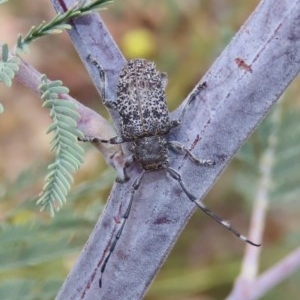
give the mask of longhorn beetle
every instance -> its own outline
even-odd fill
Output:
[[[189,192],[183,182],[180,174],[174,169],[169,167],[168,154],[168,147],[176,152],[187,155],[191,161],[199,165],[214,165],[214,161],[195,157],[192,152],[179,142],[168,140],[168,134],[171,129],[180,125],[188,107],[195,97],[192,95],[183,108],[177,120],[170,120],[169,114],[166,103],[165,90],[167,82],[167,75],[157,70],[154,63],[143,59],[132,59],[126,63],[120,73],[116,93],[117,98],[115,102],[107,101],[105,94],[105,75],[101,67],[94,62],[97,66],[100,74],[100,78],[103,85],[102,97],[105,105],[118,111],[120,119],[120,135],[107,140],[95,137],[85,137],[84,141],[118,144],[126,142],[130,142],[132,155],[131,161],[136,160],[141,166],[143,170],[141,174],[135,179],[131,187],[130,197],[127,209],[122,217],[122,222],[109,249],[109,251],[101,267],[101,273],[99,281],[100,289],[102,285],[102,277],[109,260],[123,231],[126,221],[129,216],[134,196],[140,185],[143,177],[147,171],[153,171],[163,169],[173,178],[177,181],[187,196],[197,207],[240,239],[254,246],[259,246],[246,238],[233,228],[228,223],[212,212],[202,202],[196,202],[197,198]],[[198,88],[203,89],[206,84],[202,84]]]

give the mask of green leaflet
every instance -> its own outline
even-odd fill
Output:
[[[47,133],[52,133],[53,137],[51,141],[51,151],[55,153],[55,158],[53,163],[48,166],[49,172],[45,179],[42,195],[37,202],[41,207],[42,210],[48,210],[53,217],[54,212],[59,210],[62,205],[66,202],[66,197],[70,190],[73,179],[72,173],[77,170],[78,170],[83,160],[84,151],[77,142],[77,139],[83,135],[76,126],[80,116],[76,110],[75,104],[69,101],[60,98],[60,95],[69,91],[66,87],[63,86],[61,81],[58,80],[51,82],[43,75],[40,87],[39,86],[44,102],[43,107],[50,109],[50,115],[53,121],[53,123],[48,128]]]
[[[296,106],[290,106],[279,103],[267,119],[260,125],[259,129],[238,153],[238,158],[240,162],[240,168],[236,172],[235,183],[235,187],[246,199],[253,200],[254,187],[260,183],[263,170],[260,165],[268,163],[270,170],[270,183],[267,188],[270,201],[277,204],[282,203],[294,203],[299,200],[300,184],[300,177],[299,173],[300,163],[300,128],[297,124],[300,117],[300,109]]]
[[[43,22],[37,26],[33,26],[29,31],[24,38],[20,35],[17,41],[17,48],[16,53],[24,52],[28,52],[29,48],[28,47],[29,44],[36,39],[46,35],[61,33],[63,30],[67,30],[71,29],[71,25],[67,23],[72,19],[79,16],[89,13],[96,10],[102,9],[104,4],[107,4],[113,1],[109,0],[96,0],[86,4],[86,1],[81,1],[81,4],[76,3],[73,7],[69,8],[66,12],[62,13],[58,13],[49,23]]]
[[[8,44],[4,44],[1,49],[2,55],[0,62],[0,81],[2,81],[6,86],[10,87],[12,83],[12,80],[15,76],[19,69],[19,65],[20,61],[17,57],[13,57],[9,58]]]
[[[49,22],[43,22],[37,26],[32,26],[24,38],[20,35],[18,36],[14,52],[13,53],[14,57],[9,58],[9,49],[7,44],[2,44],[0,64],[0,82],[2,82],[9,87],[12,85],[12,81],[19,69],[20,60],[17,56],[21,54],[22,52],[29,53],[29,47],[30,43],[39,38],[47,35],[60,33],[64,30],[68,30],[73,27],[68,22],[74,18],[103,8],[104,5],[113,1],[109,0],[95,0],[88,3],[84,1],[77,3],[63,14],[59,13]],[[46,90],[43,84],[41,85],[40,89],[42,93],[42,100],[48,100],[48,96],[51,96],[52,99],[58,99],[58,94],[68,93],[68,89],[62,85],[61,81],[57,80],[46,84]],[[3,111],[3,106],[0,102],[0,115]],[[0,0],[0,4],[5,2],[8,0]],[[49,95],[49,91],[50,87],[52,90],[50,95]],[[72,114],[71,119],[75,117]],[[61,109],[67,109],[66,107]],[[72,110],[71,108],[70,115]]]

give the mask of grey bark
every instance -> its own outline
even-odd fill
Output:
[[[193,153],[199,157],[216,160],[216,165],[212,167],[195,166],[186,158],[170,153],[170,165],[181,173],[184,181],[190,191],[201,200],[238,150],[248,138],[300,70],[300,0],[280,1],[266,0],[261,3],[201,80],[207,82],[207,89],[199,94],[195,89],[196,99],[185,116],[182,126],[170,133],[170,139],[177,140],[189,147],[194,144]],[[135,197],[131,213],[123,233],[107,266],[103,279],[103,288],[98,287],[100,268],[108,248],[118,228],[117,217],[122,215],[128,201],[131,184],[141,171],[137,165],[132,165],[129,173],[131,180],[125,184],[116,183],[111,192],[108,202],[79,258],[60,291],[56,299],[60,300],[73,299],[102,299],[109,300],[126,299],[130,300],[141,299],[194,211],[195,207],[188,199],[178,184],[163,171],[147,173]],[[109,73],[110,90],[112,97],[118,72],[124,62],[123,58],[99,17],[94,14],[73,21],[74,29],[70,31],[70,35],[82,59],[85,60],[88,50]],[[69,6],[72,1],[62,0],[51,0],[58,11],[64,5]],[[96,74],[92,72],[93,80],[99,85]],[[232,238],[228,232],[228,238]]]

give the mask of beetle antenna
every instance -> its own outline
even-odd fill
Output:
[[[258,244],[251,241],[232,227],[230,226],[229,222],[224,220],[217,215],[215,214],[211,211],[203,204],[196,201],[197,200],[195,196],[190,193],[185,186],[183,182],[180,174],[172,168],[168,167],[166,169],[173,178],[178,181],[183,190],[190,200],[201,210],[229,231],[241,240],[245,242],[254,246],[258,247],[262,244]]]

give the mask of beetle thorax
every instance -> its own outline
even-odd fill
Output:
[[[159,136],[155,135],[157,136],[152,136],[140,138],[133,141],[132,149],[135,159],[139,162],[143,169],[148,170],[156,170],[161,169],[166,167],[168,163],[168,154],[167,141],[166,136]]]

